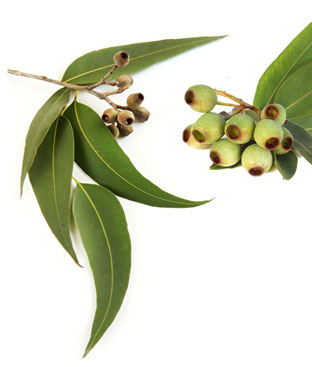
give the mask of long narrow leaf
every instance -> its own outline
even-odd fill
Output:
[[[65,72],[62,80],[68,82],[78,84],[88,84],[97,82],[113,67],[113,55],[120,50],[128,52],[131,60],[128,66],[115,72],[114,77],[123,74],[132,74],[152,65],[156,63],[177,55],[191,49],[219,39],[226,36],[216,36],[214,37],[202,37],[178,39],[169,39],[157,41],[131,44],[112,47],[90,52],[78,58],[69,66]]]
[[[77,187],[74,194],[73,201],[73,210],[74,218],[79,230],[83,244],[87,253],[94,278],[97,300],[97,305],[90,338],[84,354],[85,357],[96,344],[113,321],[118,312],[123,300],[128,286],[131,263],[131,251],[130,238],[128,233],[126,219],[122,208],[115,195],[105,188],[95,185],[77,183]]]
[[[73,248],[70,236],[70,196],[72,175],[74,156],[74,141],[73,132],[70,124],[67,119],[62,117],[53,124],[39,148],[33,164],[29,172],[30,181],[42,212],[49,226],[61,244],[77,264],[79,263]]]

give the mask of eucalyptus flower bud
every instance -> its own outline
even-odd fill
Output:
[[[121,125],[125,125],[127,126],[132,125],[132,124],[134,121],[134,115],[131,111],[127,110],[120,110],[122,111],[118,111],[117,118],[118,123]]]
[[[129,88],[133,83],[133,78],[129,75],[121,75],[116,78],[116,83],[119,88]]]
[[[148,120],[150,115],[150,113],[145,107],[139,106],[133,110],[133,112],[135,119],[136,122],[143,122]]]
[[[117,117],[118,111],[112,108],[110,108],[105,110],[102,116],[103,121],[105,121],[107,123],[112,123],[117,121]]]
[[[133,126],[131,125],[124,125],[117,123],[117,126],[119,130],[120,135],[118,136],[122,137],[130,135],[134,130],[133,131]]]
[[[142,104],[144,97],[142,93],[133,93],[135,94],[130,94],[127,98],[127,105],[132,108],[135,108]]]
[[[107,126],[108,128],[116,139],[119,137],[120,133],[119,129],[118,128],[115,124],[112,124]]]
[[[130,60],[129,55],[127,52],[123,51],[118,51],[113,57],[114,62],[116,66],[120,67],[124,67],[127,66]]]

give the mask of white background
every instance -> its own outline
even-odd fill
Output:
[[[251,102],[261,74],[295,36],[310,22],[311,8],[305,0],[286,5],[276,1],[262,2],[256,8],[251,1],[235,2],[190,1],[185,3],[165,1],[146,2],[140,1],[28,1],[11,1],[3,15],[1,37],[9,50],[1,65],[2,105],[7,109],[2,115],[1,158],[1,204],[3,217],[1,221],[1,347],[0,360],[2,366],[108,366],[165,367],[178,366],[245,367],[312,366],[312,319],[311,166],[301,158],[296,176],[288,183],[276,172],[257,178],[250,177],[242,168],[217,172],[208,170],[210,163],[207,151],[198,151],[185,146],[181,139],[182,129],[200,116],[184,103],[183,96],[189,86],[200,83],[224,90]],[[149,121],[135,128],[135,133],[119,142],[141,173],[167,191],[185,198],[197,200],[216,198],[211,203],[192,209],[158,209],[120,199],[128,220],[133,252],[130,285],[122,307],[114,323],[87,358],[81,358],[89,336],[95,305],[95,291],[86,256],[76,233],[74,240],[79,259],[85,268],[77,267],[52,235],[42,216],[28,180],[25,184],[23,199],[19,199],[19,180],[25,136],[34,114],[58,87],[38,81],[6,75],[7,67],[60,79],[68,63],[86,52],[110,46],[169,38],[223,35],[231,36],[195,49],[134,75],[134,84],[128,93],[140,91],[145,95],[145,106],[153,112]],[[80,101],[87,102],[100,114],[107,106],[94,97],[80,94]],[[114,100],[124,103],[125,95]],[[76,176],[86,181],[79,171]],[[4,91],[8,82],[8,96]]]

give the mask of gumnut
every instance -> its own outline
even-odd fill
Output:
[[[246,143],[252,139],[255,126],[254,120],[249,116],[245,114],[237,114],[228,120],[225,126],[225,134],[229,140],[233,142],[233,143],[242,144]]]
[[[134,120],[134,115],[131,111],[127,110],[120,110],[122,111],[118,111],[117,118],[118,123],[121,125],[126,125],[128,126],[133,124]]]
[[[117,121],[117,117],[118,111],[112,108],[110,108],[105,110],[102,116],[102,119],[107,123],[112,123]]]
[[[129,55],[127,52],[123,51],[118,51],[113,57],[114,62],[116,66],[120,67],[124,67],[127,66],[130,60]]]
[[[192,134],[195,140],[200,143],[211,144],[218,140],[222,137],[224,133],[225,119],[217,113],[209,112],[204,114],[193,124],[192,129]]]
[[[241,158],[241,146],[232,142],[225,138],[214,143],[210,149],[210,160],[217,165],[227,167],[232,166],[239,162]]]
[[[278,124],[282,125],[285,123],[286,119],[286,111],[284,107],[281,105],[276,103],[274,104],[270,104],[264,107],[264,108],[261,113],[261,119],[271,119],[278,123]]]
[[[112,124],[107,126],[115,138],[118,138],[120,134],[120,132],[118,128],[115,124]]]
[[[254,139],[258,145],[262,148],[270,150],[276,149],[279,145],[283,138],[283,131],[281,126],[273,120],[267,119],[262,119],[256,126],[254,132]]]
[[[260,176],[264,173],[268,172],[271,168],[273,163],[273,156],[271,151],[262,148],[256,144],[252,144],[245,149],[242,154],[241,161],[244,168],[253,176]]]
[[[275,150],[276,154],[282,155],[280,154],[285,154],[290,151],[293,146],[293,142],[294,140],[293,136],[289,130],[283,127],[282,126],[283,134],[283,138],[281,142],[277,148]]]
[[[130,135],[134,130],[133,131],[133,126],[131,125],[125,125],[117,123],[117,126],[119,130],[120,136],[120,137],[124,137]]]
[[[192,128],[192,125],[190,125],[184,129],[182,136],[183,141],[191,147],[195,148],[196,149],[209,149],[211,146],[211,144],[200,143],[195,140],[191,132]]]
[[[116,78],[116,83],[119,88],[129,88],[133,83],[133,78],[129,75],[121,75]]]
[[[194,110],[200,112],[208,112],[212,110],[215,106],[217,102],[217,95],[214,89],[208,86],[204,85],[195,85],[190,87],[185,94],[185,102]]]
[[[132,110],[132,111],[134,115],[136,123],[137,122],[143,122],[148,120],[150,116],[150,112],[144,107],[140,106]]]
[[[144,99],[144,97],[142,93],[133,93],[135,94],[130,94],[127,98],[127,105],[132,108],[135,108],[141,105]]]

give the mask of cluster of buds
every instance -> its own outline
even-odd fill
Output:
[[[293,147],[293,137],[290,131],[283,126],[286,120],[286,110],[281,104],[272,104],[268,105],[261,111],[255,107],[247,104],[241,100],[224,92],[220,92],[221,95],[225,95],[239,103],[237,106],[232,104],[218,103],[217,98],[217,91],[205,85],[196,85],[188,89],[185,95],[185,100],[188,105],[195,110],[204,113],[195,123],[186,127],[183,133],[183,141],[194,148],[201,149],[210,149],[210,158],[215,165],[225,167],[229,167],[241,164],[252,176],[259,176],[274,169],[276,155],[280,155],[288,153]],[[225,117],[218,113],[210,112],[217,104],[235,106],[232,114]]]
[[[142,93],[132,93],[127,98],[127,106],[118,105],[111,102],[107,97],[106,99],[111,105],[112,107],[107,109],[103,112],[102,119],[110,130],[115,138],[127,136],[133,132],[133,122],[144,122],[148,120],[150,113],[146,108],[141,105],[144,100],[144,97]],[[120,75],[110,84],[118,87],[118,94],[129,88],[133,83],[133,78],[129,75]],[[111,72],[111,75],[118,67],[125,67],[130,61],[128,53],[121,51],[114,55],[114,62],[115,64]]]

